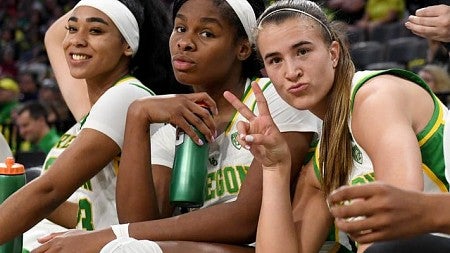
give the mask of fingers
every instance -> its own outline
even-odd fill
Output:
[[[409,16],[407,21],[406,24],[405,24],[408,29],[415,30],[421,30],[425,28],[429,28],[428,29],[437,27],[438,23],[438,18],[430,17],[419,17],[411,15],[412,16]]]
[[[248,120],[250,121],[251,120],[255,117],[254,113],[244,104],[235,96],[230,92],[229,91],[225,91],[223,95],[228,102],[243,116]]]
[[[347,186],[341,187],[331,193],[327,200],[329,204],[330,211],[335,218],[339,219],[354,220],[355,218],[366,217],[370,216],[374,210],[369,201],[378,191],[378,184],[365,184],[367,185],[353,186]]]
[[[425,17],[435,17],[439,16],[443,14],[447,11],[449,7],[445,5],[433,5],[431,6],[430,6],[416,10],[416,16]]]
[[[194,97],[193,102],[200,104],[202,103],[206,105],[206,107],[208,107],[214,117],[218,115],[218,111],[217,106],[214,100],[205,92],[199,92],[201,93],[196,93],[190,94],[188,95]]]
[[[332,205],[339,204],[343,202],[344,201],[352,200],[353,199],[365,199],[371,196],[377,192],[378,187],[379,187],[377,183],[370,183],[370,184],[350,186],[343,186],[333,191],[328,198],[329,203]]]
[[[381,240],[386,240],[388,235],[386,230],[382,229],[377,229],[377,225],[371,220],[367,219],[358,221],[350,222],[343,220],[336,220],[335,225],[341,230],[349,234],[351,238],[361,244],[368,243]]]
[[[48,250],[50,246],[49,247],[49,243],[45,243],[36,248],[31,251],[31,253],[43,253],[48,251],[46,250]]]
[[[239,121],[236,126],[237,129],[239,134],[238,142],[242,145],[241,146],[248,150],[250,150],[251,146],[252,138],[254,138],[250,135],[248,135],[248,130],[249,132],[250,127],[249,123],[241,121]]]
[[[256,117],[254,113],[243,103],[235,96],[230,92],[229,91],[225,91],[223,95],[228,102],[233,105],[234,108],[249,121]],[[260,116],[269,115],[270,115],[270,111],[268,107],[267,102],[262,91],[257,82],[252,82],[252,89],[255,95],[256,100]]]
[[[194,130],[193,127],[195,128],[203,134],[208,142],[213,142],[216,135],[216,129],[214,120],[211,113],[217,113],[217,108],[215,102],[205,93],[195,93],[189,94],[177,95],[160,104],[158,110],[161,111],[162,105],[165,109],[165,115],[159,117],[168,122],[182,129],[184,133],[185,133],[191,137],[193,141],[199,145],[203,145],[204,143],[199,136]]]
[[[267,102],[263,94],[263,92],[257,82],[252,82],[252,88],[255,95],[256,100],[259,112],[259,115],[263,116],[268,115],[270,115],[270,113]]]
[[[49,234],[38,238],[37,241],[42,244],[43,243],[45,243],[50,240],[57,236],[61,235],[67,232],[68,231],[63,232],[51,233]]]
[[[215,124],[212,118],[207,111],[198,105],[194,104],[192,108],[185,108],[186,111],[182,113],[182,117],[176,116],[172,121],[176,126],[183,130],[183,132],[190,136],[193,141],[199,145],[205,144],[198,134],[194,129],[195,128],[203,134],[208,142],[213,142],[216,134]]]

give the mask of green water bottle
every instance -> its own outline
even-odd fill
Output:
[[[209,152],[209,145],[204,135],[199,131],[193,127],[194,130],[204,143],[203,145],[198,145],[180,128],[177,129],[177,133],[176,142],[174,162],[173,167],[170,186],[170,204],[183,208],[197,208],[203,206],[205,195],[208,156]]]
[[[26,181],[25,176],[25,169],[23,165],[15,162],[13,157],[7,157],[4,163],[0,163],[0,204],[4,202],[8,197],[20,188],[25,185]],[[22,235],[19,235],[12,240],[0,246],[0,253],[22,253]],[[6,227],[1,229],[7,229]]]

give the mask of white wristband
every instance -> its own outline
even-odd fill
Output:
[[[128,229],[129,223],[125,224],[123,224],[113,225],[111,226],[112,230],[116,237],[117,238],[129,238],[129,234]]]

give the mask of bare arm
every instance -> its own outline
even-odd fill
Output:
[[[294,225],[294,221],[292,213],[290,187],[293,178],[296,178],[296,173],[291,176],[293,167],[292,161],[297,160],[295,149],[290,148],[290,141],[281,134],[271,118],[266,101],[260,89],[256,86],[252,86],[255,94],[260,115],[256,117],[235,97],[228,93],[224,94],[228,101],[243,115],[249,120],[249,123],[239,122],[238,127],[241,138],[239,140],[242,146],[249,148],[256,160],[262,163],[263,173],[263,194],[260,214],[257,233],[256,252],[296,252],[300,249]]]
[[[130,224],[129,229],[130,236],[137,239],[164,240],[177,240],[200,241],[240,244],[254,242],[261,203],[262,179],[262,173],[261,164],[254,159],[236,200],[232,202],[224,203],[184,214],[174,217]],[[309,143],[312,133],[293,133],[284,133],[281,135],[290,151],[296,155],[292,160],[292,168],[296,169],[300,168],[302,161],[309,147]],[[94,249],[98,249],[107,242],[115,238],[110,228],[92,233],[97,236],[79,236],[83,241],[82,245]],[[44,245],[39,249],[44,249],[58,244],[70,248],[75,245],[80,246],[80,242],[75,238],[55,238]]]
[[[434,105],[430,95],[417,85],[397,77],[385,75],[370,79],[367,84],[361,88],[356,96],[352,121],[352,127],[355,139],[367,153],[372,162],[377,181],[384,182],[405,189],[422,191],[424,186],[422,167],[422,159],[416,134],[425,128],[433,113]],[[366,246],[359,244],[360,248]]]
[[[352,128],[355,139],[367,153],[373,165],[377,181],[383,181],[402,188],[419,190],[423,190],[422,160],[416,134],[423,129],[431,118],[434,106],[431,96],[421,87],[406,80],[390,75],[382,75],[369,80],[360,90],[356,96],[352,120]]]
[[[84,129],[80,134],[68,148],[64,151],[47,172],[22,188],[5,201],[0,207],[0,227],[9,229],[0,230],[0,245],[28,229],[47,216],[73,193],[76,189],[102,169],[112,158],[119,153],[119,147],[108,137],[94,130],[88,129]]]
[[[150,220],[170,216],[172,209],[169,205],[168,198],[170,175],[170,169],[162,166],[151,167],[149,139],[150,141],[149,124],[168,122],[184,128],[187,133],[199,139],[190,127],[190,123],[194,125],[204,133],[210,141],[215,128],[213,119],[209,113],[194,102],[203,101],[216,111],[214,101],[204,93],[170,96],[157,96],[138,100],[131,104],[128,111],[124,143],[117,183],[117,207],[120,223]],[[202,120],[196,115],[201,115]]]
[[[57,20],[50,26],[45,35],[44,41],[48,57],[56,79],[60,90],[66,103],[77,121],[79,121],[89,111],[91,106],[88,95],[86,83],[84,79],[76,79],[71,76],[69,68],[65,58],[64,51],[62,45],[66,32],[65,26],[71,12],[71,10]]]
[[[78,204],[69,201],[65,201],[48,216],[47,219],[57,224],[66,228],[71,229],[75,228],[77,224],[78,206]]]
[[[319,252],[320,249],[325,241],[332,223],[332,217],[328,209],[323,191],[321,191],[321,187],[313,168],[311,161],[304,167],[297,186],[293,203],[293,210],[294,220],[298,234],[298,239],[300,247],[300,252]]]

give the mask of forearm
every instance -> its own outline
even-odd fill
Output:
[[[55,189],[47,186],[42,183],[42,178],[37,178],[8,198],[5,202],[0,205],[0,232],[0,245],[29,229],[41,220],[49,215],[64,199],[58,198]]]
[[[450,194],[446,193],[439,194],[426,194],[422,196],[423,201],[417,203],[423,203],[424,210],[428,210],[424,214],[430,222],[424,222],[430,227],[427,227],[425,232],[438,232],[443,233],[450,234],[450,216],[448,215],[450,212]],[[430,212],[429,210],[439,207],[439,213],[442,215],[438,215],[434,212]]]
[[[169,218],[138,223],[130,224],[129,231],[131,237],[138,239],[146,239],[158,241],[176,241],[198,241],[234,244],[247,244],[254,241],[259,211],[259,205],[256,206],[256,210],[252,210],[255,206],[248,205],[246,209],[237,208],[235,202],[230,202],[195,211],[182,215]]]
[[[46,218],[57,224],[66,228],[71,229],[75,228],[77,224],[78,204],[69,201],[65,201]]]
[[[319,192],[315,197],[310,199],[305,211],[305,216],[301,219],[300,224],[300,238],[301,252],[319,252],[319,250],[325,241],[328,234],[331,225],[333,220],[329,212],[322,192]]]
[[[159,214],[150,165],[149,124],[141,112],[130,107],[127,118],[123,150],[121,158],[121,162],[117,182],[116,197],[117,195],[117,210],[120,223],[125,223],[149,220],[159,218]]]
[[[265,171],[263,173],[263,193],[261,209],[258,226],[256,248],[256,252],[298,252],[298,247],[297,236],[294,225],[290,196],[290,184],[289,175],[282,175],[277,171]]]

